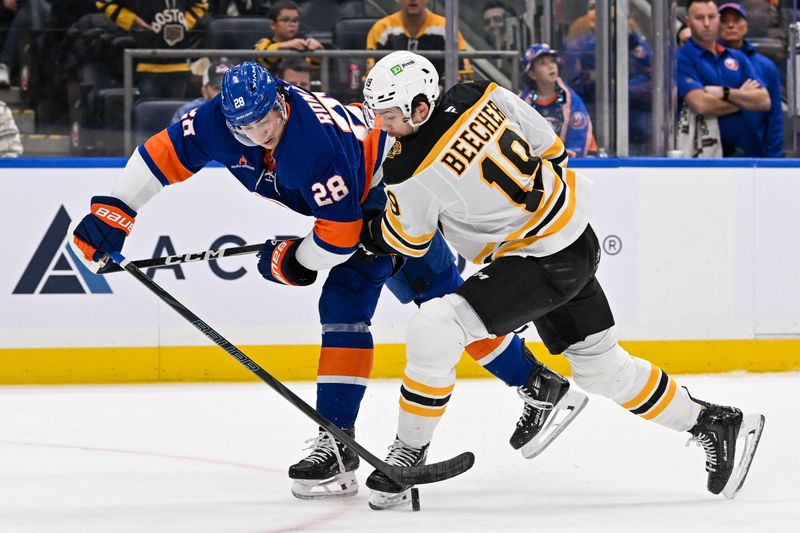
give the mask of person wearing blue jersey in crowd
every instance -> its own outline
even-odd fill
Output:
[[[740,51],[724,46],[718,42],[719,18],[716,4],[711,0],[689,0],[687,7],[687,20],[692,32],[692,37],[677,53],[677,82],[679,99],[696,114],[718,118],[723,157],[744,157],[750,155],[746,151],[749,142],[746,138],[751,135],[741,110],[766,112],[770,109],[770,97],[761,79],[745,54]]]
[[[590,116],[582,100],[560,77],[556,50],[544,43],[532,44],[523,54],[520,63],[525,89],[519,94],[523,101],[535,108],[549,123],[557,135],[562,138],[567,151],[571,157],[584,157],[597,150]]]
[[[193,100],[182,105],[173,115],[171,123],[178,122],[183,115],[196,108],[217,95],[221,89],[221,82],[224,75],[230,67],[227,63],[223,61],[216,60],[211,62],[204,72],[202,77],[201,96]]]
[[[652,51],[644,36],[639,32],[634,21],[630,18],[628,35],[629,103],[629,138],[632,155],[647,153],[652,138],[651,117],[651,75]],[[594,31],[588,31],[576,32],[577,36],[567,42],[563,51],[564,66],[562,77],[566,82],[582,99],[590,114],[594,113],[596,104],[595,99],[595,83],[596,79],[595,52],[597,43]],[[594,23],[592,16],[589,28],[593,28]]]
[[[743,110],[742,114],[747,127],[741,138],[741,146],[745,155],[753,157],[762,157],[781,158],[784,154],[784,128],[781,104],[781,85],[779,72],[772,60],[757,52],[755,47],[745,38],[748,31],[747,13],[740,3],[724,3],[718,9],[720,20],[720,44],[743,52],[751,62],[769,94],[771,106],[768,112],[762,112]]]
[[[71,246],[90,269],[99,272],[109,252],[120,251],[140,209],[164,187],[184,181],[214,160],[225,166],[239,183],[255,194],[315,219],[313,230],[303,238],[265,241],[257,267],[263,278],[282,285],[305,286],[314,283],[320,270],[329,270],[319,301],[322,340],[318,371],[316,410],[353,436],[355,422],[373,364],[373,340],[369,327],[382,287],[390,277],[389,288],[402,300],[420,303],[454,290],[461,282],[454,256],[439,233],[425,256],[401,262],[398,258],[373,256],[358,248],[364,213],[382,212],[386,203],[381,165],[393,140],[378,128],[370,128],[360,105],[345,105],[320,93],[312,93],[273,77],[266,68],[252,61],[232,67],[223,77],[220,94],[136,147],[109,196],[93,196],[90,213],[75,223]],[[301,500],[353,495],[359,490],[354,473],[359,464],[358,455],[321,429],[308,456],[289,468],[293,494]],[[517,386],[544,367],[531,356],[518,336],[512,334],[476,341],[465,350],[483,366],[509,384]],[[522,429],[540,421],[522,417]]]

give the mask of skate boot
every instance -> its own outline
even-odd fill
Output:
[[[733,498],[742,486],[747,475],[764,426],[764,416],[759,414],[746,416],[737,408],[712,404],[691,398],[704,407],[697,419],[696,425],[688,431],[692,436],[687,445],[694,442],[703,447],[706,457],[706,470],[708,474],[707,489],[714,494],[723,493],[726,498]],[[737,444],[740,449],[739,458],[737,461]]]
[[[319,499],[352,496],[357,495],[358,485],[354,472],[359,467],[359,457],[349,448],[343,445],[329,433],[320,428],[319,434],[308,449],[312,450],[308,456],[289,468],[289,477],[294,480],[292,487],[292,494],[299,499]],[[349,436],[354,436],[354,428],[345,430]]]
[[[378,470],[374,470],[366,480],[366,484],[371,490],[369,505],[374,510],[390,509],[411,503],[411,485],[399,485]],[[417,449],[407,445],[398,438],[390,447],[385,462],[394,466],[415,466],[425,464],[429,444]]]
[[[539,454],[564,430],[580,412],[589,400],[583,392],[571,391],[569,381],[551,370],[533,357],[526,347],[525,353],[533,360],[534,367],[525,383],[517,388],[519,396],[525,401],[522,415],[518,421],[516,429],[510,439],[511,446],[515,449],[520,449],[523,456],[529,459]]]

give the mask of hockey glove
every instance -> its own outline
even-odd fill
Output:
[[[365,211],[360,236],[359,248],[369,253],[379,256],[397,254],[397,252],[387,245],[383,240],[381,233],[381,222],[384,212],[383,210],[374,210],[370,209]]]
[[[85,216],[81,221],[74,225],[72,233],[73,237],[69,244],[79,259],[93,272],[97,273],[105,265],[107,256],[112,252],[121,251],[126,237],[130,234],[137,213],[122,201],[114,197],[102,196],[96,196],[91,199],[91,214]]]
[[[267,240],[259,254],[258,270],[265,279],[276,283],[294,286],[305,286],[313,284],[317,277],[317,271],[308,269],[299,263],[295,256],[298,246],[302,239],[293,239],[289,240]]]

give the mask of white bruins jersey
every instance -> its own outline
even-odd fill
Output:
[[[465,258],[481,265],[504,256],[547,256],[563,249],[576,240],[587,227],[591,180],[563,167],[567,157],[563,144],[543,117],[511,92],[491,82],[460,83],[451,89],[418,134],[398,140],[389,152],[383,168],[387,187],[387,209],[381,221],[379,238],[401,254],[416,257],[424,255],[438,227],[450,244]]]

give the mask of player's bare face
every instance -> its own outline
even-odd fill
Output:
[[[246,125],[239,128],[239,131],[247,137],[252,142],[270,150],[275,148],[279,142],[282,134],[285,121],[281,114],[278,110],[271,110],[265,117],[258,121]]]
[[[397,138],[405,136],[413,133],[413,127],[404,120],[404,116],[399,107],[375,111],[376,116],[381,117],[381,129],[391,136]]]

